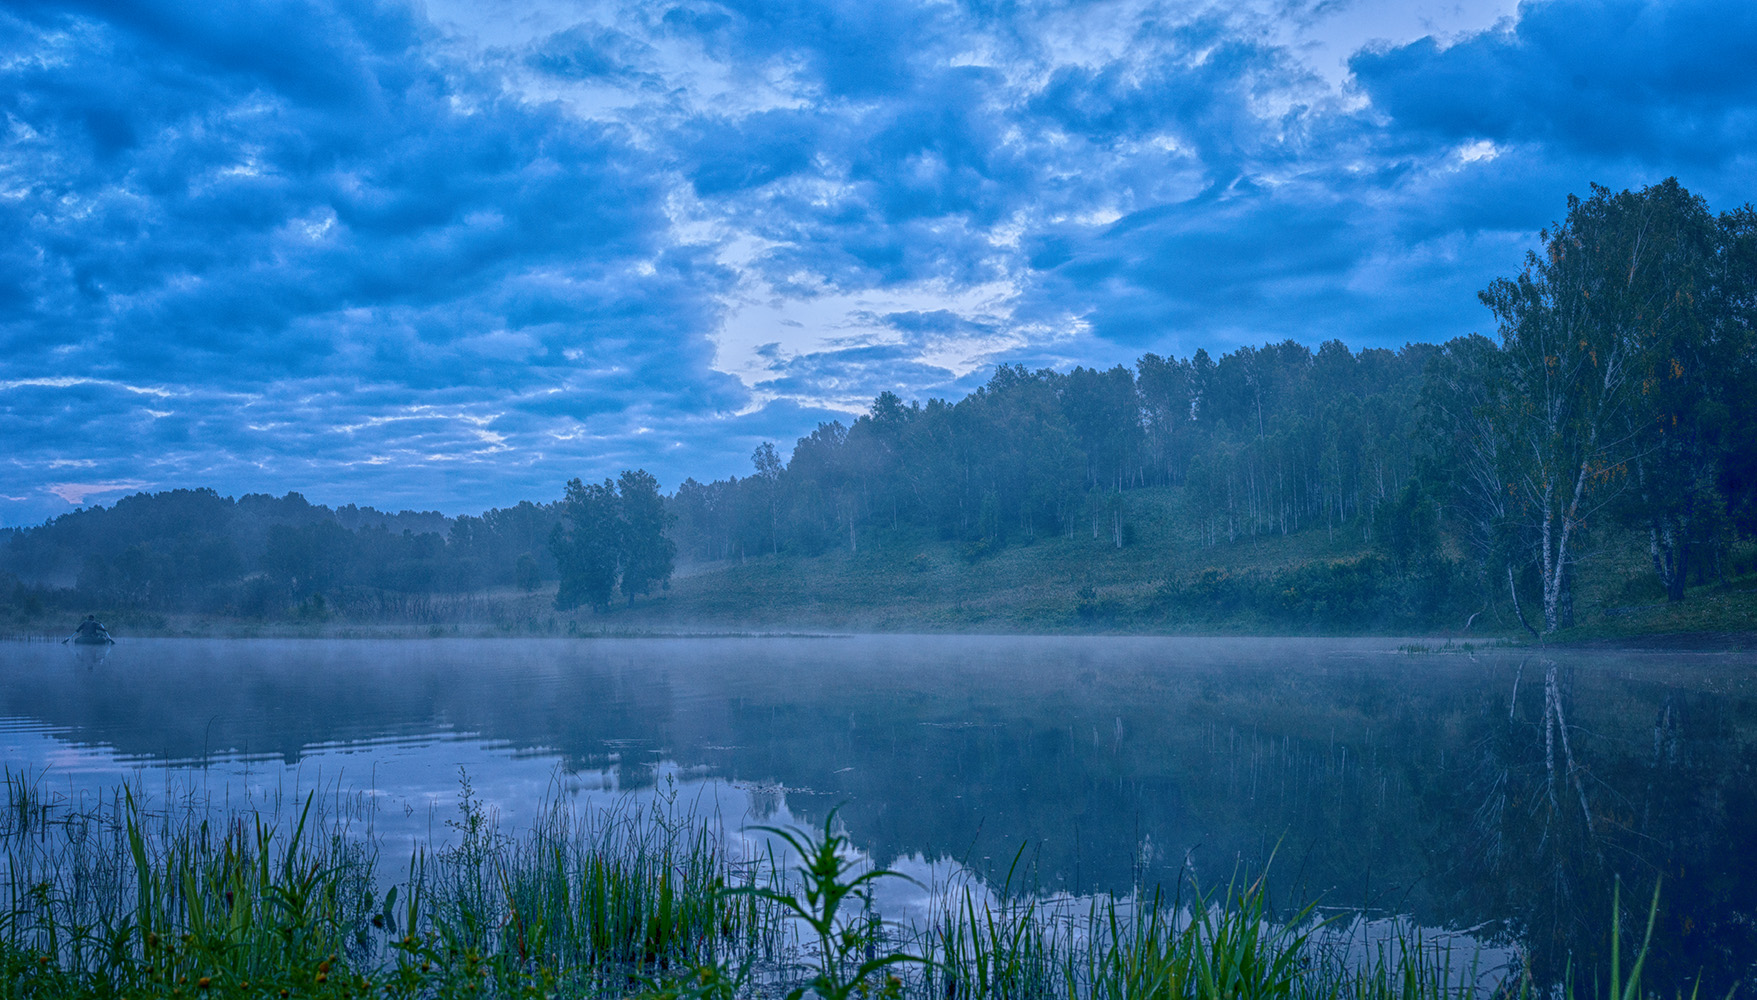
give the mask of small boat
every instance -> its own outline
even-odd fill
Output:
[[[89,668],[104,663],[113,650],[113,645],[84,644],[70,646],[72,657],[80,664]]]
[[[76,645],[112,645],[114,641],[107,628],[96,620],[94,616],[89,616],[81,622],[74,633],[64,643],[70,642]]]

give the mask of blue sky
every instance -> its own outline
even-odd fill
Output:
[[[1718,210],[1749,202],[1757,160],[1757,6],[1738,0],[1399,3],[1386,0],[1263,0],[1259,3],[713,0],[554,3],[501,1],[14,3],[0,15],[0,525],[20,525],[137,490],[209,485],[225,493],[302,491],[314,501],[463,512],[559,495],[564,479],[645,466],[664,484],[745,473],[756,442],[791,440],[891,389],[906,398],[962,395],[1001,361],[1069,367],[1284,339],[1387,347],[1490,329],[1474,292],[1517,267],[1537,232],[1592,182],[1629,188],[1674,175]]]

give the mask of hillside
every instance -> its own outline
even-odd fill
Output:
[[[842,547],[814,556],[790,553],[682,566],[667,590],[605,609],[556,610],[554,582],[530,592],[511,587],[372,603],[310,600],[264,615],[148,613],[114,607],[93,609],[125,635],[188,634],[548,636],[696,632],[950,632],[1136,634],[1376,634],[1438,636],[1458,641],[1528,641],[1508,603],[1466,579],[1416,567],[1403,571],[1357,527],[1260,534],[1206,545],[1188,525],[1180,488],[1154,487],[1126,492],[1122,512],[1128,543],[1118,548],[1114,532],[1084,530],[987,550],[907,527],[872,531],[854,552]],[[1691,634],[1691,642],[1744,643],[1757,634],[1757,551],[1748,545],[1734,549],[1725,582],[1691,587],[1683,603],[1667,603],[1643,552],[1632,547],[1595,553],[1583,564],[1576,600],[1576,625],[1552,637],[1551,642],[1631,641]],[[13,608],[8,634],[59,637],[67,632],[71,608]]]
[[[841,548],[815,557],[770,556],[693,568],[675,578],[668,593],[596,614],[580,608],[566,616],[581,631],[726,630],[730,631],[1045,632],[1248,634],[1412,634],[1528,640],[1505,599],[1469,600],[1483,591],[1460,579],[1425,608],[1420,604],[1421,571],[1401,575],[1356,529],[1260,535],[1207,546],[1177,529],[1181,490],[1157,487],[1125,494],[1126,516],[1136,529],[1133,543],[1119,548],[1106,536],[1094,541],[1090,531],[1013,545],[974,557],[967,547],[908,530],[876,536],[855,553]],[[1757,632],[1757,556],[1746,546],[1730,560],[1727,582],[1691,587],[1684,602],[1668,604],[1643,553],[1632,548],[1601,552],[1583,564],[1576,600],[1576,625],[1551,639],[1562,642],[1695,633],[1712,637]]]

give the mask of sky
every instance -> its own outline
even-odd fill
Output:
[[[1757,6],[1744,0],[1561,0],[1157,2],[1153,0],[655,0],[651,2],[286,0],[10,3],[0,17],[0,525],[23,525],[138,491],[207,486],[226,494],[299,491],[315,502],[463,513],[560,496],[564,481],[646,467],[663,485],[747,474],[756,443],[790,444],[822,421],[852,419],[882,390],[910,399],[962,397],[1003,362],[1068,369],[1282,340],[1387,347],[1494,330],[1475,292],[1518,268],[1540,231],[1593,183],[1632,189],[1673,176],[1719,211],[1757,199]]]

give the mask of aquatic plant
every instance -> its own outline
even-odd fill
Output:
[[[815,973],[808,983],[797,986],[787,994],[787,1000],[799,1000],[808,989],[824,1000],[845,1000],[858,989],[864,997],[878,976],[896,966],[925,961],[921,957],[898,949],[880,953],[888,943],[883,926],[872,909],[871,884],[884,878],[905,878],[897,872],[878,868],[861,869],[847,837],[834,829],[836,810],[832,809],[825,819],[821,837],[798,828],[754,827],[782,838],[800,857],[798,882],[782,888],[751,886],[734,891],[768,902],[806,925],[816,938]],[[898,997],[902,980],[888,974],[878,992],[885,997]],[[859,904],[858,913],[845,913],[844,905]]]
[[[1455,966],[1450,948],[1404,930],[1359,955],[1309,907],[1277,913],[1261,876],[1208,893],[1191,884],[1115,897],[1045,897],[1013,889],[1017,860],[997,893],[968,884],[934,893],[926,922],[900,926],[879,920],[870,891],[878,881],[903,877],[865,862],[830,814],[820,830],[765,828],[798,857],[789,871],[768,852],[743,858],[718,828],[664,795],[579,811],[552,800],[517,834],[504,833],[465,782],[452,840],[418,849],[399,878],[380,871],[376,844],[343,802],[309,794],[289,813],[215,813],[196,799],[149,804],[125,787],[89,808],[57,800],[33,776],[0,772],[0,997],[390,997],[641,997],[645,1000],[734,1000],[745,997],[840,1000],[1453,1000],[1492,993],[1505,1000],[1549,991],[1525,970]],[[1636,1000],[1657,994],[1643,978],[1658,913],[1656,890],[1639,947],[1624,953],[1622,916],[1613,916],[1610,964],[1601,1000]]]
[[[4,899],[0,941],[10,994],[177,995],[198,991],[310,990],[327,986],[345,964],[357,964],[368,949],[358,933],[371,908],[373,859],[370,845],[335,826],[320,833],[310,796],[287,828],[259,815],[226,818],[217,826],[196,809],[147,811],[128,788],[88,811],[52,810],[29,777],[6,773],[5,782],[11,801],[0,835]]]

